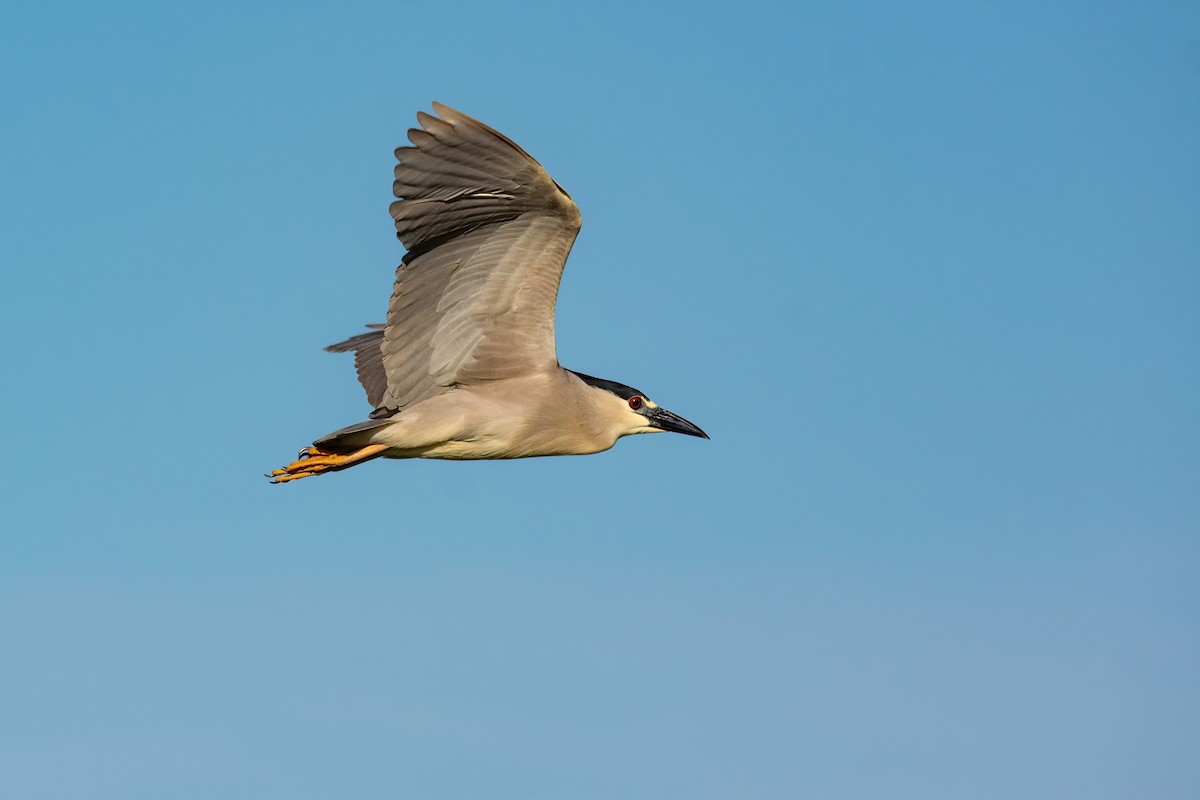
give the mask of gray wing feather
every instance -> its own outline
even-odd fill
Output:
[[[397,148],[394,193],[400,199],[390,206],[398,236],[409,251],[398,268],[385,331],[366,333],[335,346],[355,350],[360,379],[378,415],[386,415],[460,385],[524,374],[555,365],[554,308],[562,270],[581,223],[575,204],[534,159],[512,141],[487,126],[451,108],[435,103],[438,117],[419,112],[420,129],[410,130],[408,137],[413,146]],[[378,393],[381,374],[387,385]]]
[[[325,348],[326,352],[355,352],[355,365],[359,380],[367,395],[368,401],[377,408],[381,403],[387,388],[387,379],[383,366],[381,345],[384,337],[384,324],[372,324],[367,326],[373,330],[353,337]]]

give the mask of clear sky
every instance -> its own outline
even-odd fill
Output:
[[[1200,772],[1200,8],[1194,3],[501,4],[8,3],[0,5],[0,316],[4,348],[0,528],[0,796],[46,800],[417,798],[424,800],[634,800],[1195,798]],[[375,462],[338,475],[272,487],[261,476],[313,439],[368,414],[349,359],[320,349],[382,318],[401,250],[388,215],[394,146],[435,98],[483,119],[531,151],[580,204],[585,221],[559,296],[558,353],[564,366],[635,385],[713,437],[637,436],[598,456],[493,463]]]

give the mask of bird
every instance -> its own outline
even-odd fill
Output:
[[[591,454],[609,450],[621,436],[664,431],[709,439],[698,426],[656,404],[643,390],[561,367],[555,347],[555,306],[562,272],[581,225],[580,211],[570,196],[533,157],[505,135],[450,106],[434,102],[433,113],[417,112],[418,126],[407,131],[408,145],[397,147],[391,213],[399,240],[407,251],[398,268],[384,324],[367,325],[368,331],[327,347],[327,352],[353,352],[358,379],[374,409],[367,419],[318,438],[291,463],[266,475],[277,484],[346,469],[379,458],[494,459]]]

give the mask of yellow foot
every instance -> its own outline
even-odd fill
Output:
[[[353,453],[343,455],[325,452],[313,446],[301,450],[297,460],[282,468],[274,470],[265,477],[272,478],[272,483],[282,483],[328,472],[341,470],[376,456],[387,449],[387,445],[370,445]]]

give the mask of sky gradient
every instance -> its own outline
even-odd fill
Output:
[[[38,799],[361,798],[571,800],[1192,798],[1200,781],[1200,146],[1200,7],[1193,3],[391,4],[10,3],[0,4],[0,325],[6,342],[0,516],[0,795]],[[388,215],[394,148],[433,99],[463,109],[517,140],[575,197],[585,220],[559,294],[558,355],[564,366],[639,387],[713,437],[636,436],[597,456],[490,463],[375,462],[337,475],[272,487],[261,476],[313,439],[368,415],[350,358],[320,351],[382,317],[401,250]]]

